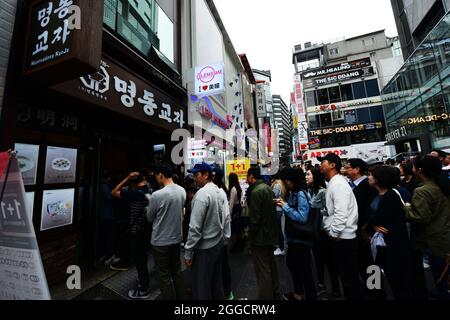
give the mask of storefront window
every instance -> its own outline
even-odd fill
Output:
[[[308,107],[319,105],[317,103],[316,92],[314,91],[307,91],[309,92],[305,92],[306,102]]]
[[[342,102],[339,86],[335,86],[335,87],[328,88],[329,95],[330,101],[330,103]]]
[[[318,104],[321,105],[325,105],[330,103],[328,94],[328,90],[326,89],[321,89],[317,91]]]
[[[354,97],[355,100],[359,99],[363,99],[367,97],[366,93],[365,86],[364,82],[358,82],[352,84]]]
[[[372,79],[374,80],[369,80],[365,82],[366,85],[367,97],[372,97],[379,96],[380,94],[380,92],[377,79]]]
[[[351,84],[347,84],[345,85],[341,85],[340,88],[341,93],[342,101],[349,101],[353,100],[353,95],[352,86]]]

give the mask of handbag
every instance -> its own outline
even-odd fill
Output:
[[[319,209],[310,207],[308,214],[308,218],[306,223],[300,223],[292,219],[286,215],[285,232],[288,236],[294,239],[300,240],[311,241],[315,242],[319,240],[322,220],[322,216]],[[297,206],[297,197],[295,197],[295,206]],[[308,198],[305,192],[302,191],[305,195],[307,199]]]

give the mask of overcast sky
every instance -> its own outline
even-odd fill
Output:
[[[214,0],[224,24],[238,54],[246,53],[252,68],[263,70],[272,70],[272,94],[280,94],[288,104],[293,85],[294,66],[292,64],[292,53],[295,45],[307,42],[320,42],[344,37],[348,38],[378,30],[385,29],[387,36],[396,37],[397,33],[390,0],[236,0]]]

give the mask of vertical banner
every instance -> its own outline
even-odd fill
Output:
[[[0,223],[0,300],[50,300],[50,294],[47,283],[32,221],[30,210],[25,191],[22,177],[16,157],[12,156],[8,172],[8,161],[5,162],[5,156],[9,155],[5,152],[0,154],[0,173],[2,173],[0,179]]]

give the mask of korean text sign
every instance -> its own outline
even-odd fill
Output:
[[[186,106],[187,102],[184,100],[179,101],[139,76],[129,71],[111,59],[103,57],[101,63],[100,71],[95,74],[86,75],[75,80],[51,87],[55,90],[76,98],[105,108],[119,113],[157,126],[166,130],[173,130],[185,127],[187,112]]]
[[[97,69],[101,58],[103,1],[69,0],[37,0],[30,5],[27,35],[27,50],[25,56],[24,71],[27,76],[32,76],[49,83],[56,83],[76,77],[85,72],[91,72]]]

